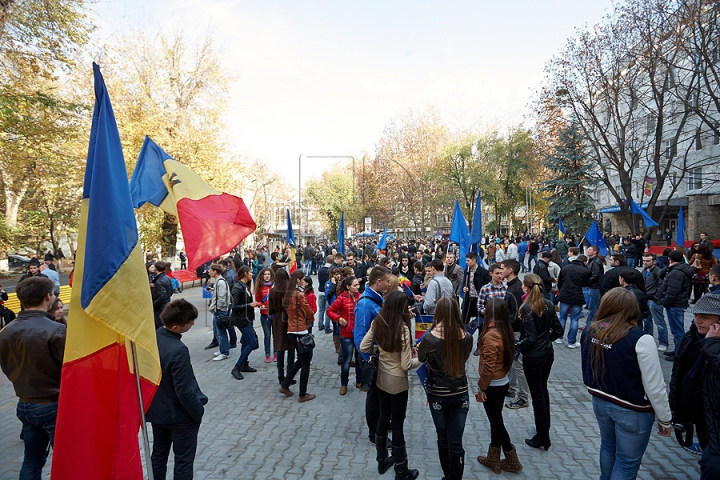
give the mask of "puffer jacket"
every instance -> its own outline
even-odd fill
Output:
[[[260,315],[268,315],[268,307],[269,295],[272,285],[262,285],[260,291],[255,293],[255,302],[259,304]]]
[[[585,305],[585,300],[582,288],[587,287],[591,277],[591,273],[581,261],[573,260],[568,265],[561,269],[558,280],[558,284],[559,294],[558,301],[562,303],[573,305]]]
[[[347,324],[343,326],[341,324],[340,336],[344,338],[353,338],[353,334],[355,322],[355,317],[354,312],[356,303],[360,297],[360,293],[358,291],[353,298],[350,296],[349,292],[345,291],[339,295],[333,304],[326,311],[328,317],[334,322],[338,322],[341,317],[347,321]]]
[[[520,339],[515,348],[522,353],[524,357],[532,357],[553,356],[554,352],[552,344],[553,340],[560,338],[563,334],[562,330],[557,332],[552,330],[553,320],[557,318],[557,314],[554,305],[549,300],[544,300],[545,306],[545,310],[542,315],[537,315],[531,308],[529,304],[523,304],[520,310],[522,321],[522,327],[520,335]]]
[[[254,318],[254,307],[251,306],[253,299],[251,294],[248,289],[246,284],[242,281],[238,281],[235,285],[232,292],[233,302],[231,312],[231,324],[239,328],[243,328],[252,325]]]
[[[675,355],[669,387],[669,403],[671,411],[673,411],[673,421],[676,423],[684,423],[689,422],[697,424],[695,415],[702,416],[702,397],[696,400],[701,403],[697,412],[686,411],[686,406],[683,402],[683,390],[684,378],[694,367],[694,362],[690,363],[690,359],[686,358],[690,348],[699,348],[699,343],[702,339],[698,337],[697,328],[693,322],[689,329],[682,338]],[[702,358],[698,374],[700,377],[705,367],[705,360]],[[685,396],[686,400],[693,397],[692,393],[689,397]]]
[[[672,308],[676,307],[683,308],[688,308],[688,303],[690,290],[692,285],[691,282],[694,271],[690,265],[683,263],[676,263],[668,267],[665,276],[656,293],[657,303],[666,308]]]
[[[599,289],[602,279],[604,275],[604,267],[602,262],[598,256],[588,259],[587,267],[591,273],[591,277],[588,284],[588,288],[593,289]]]
[[[709,442],[707,448],[709,448],[711,453],[716,456],[720,455],[720,338],[715,337],[703,339],[700,343],[701,350],[707,363],[704,371],[702,392],[704,405],[704,412],[706,429]]]

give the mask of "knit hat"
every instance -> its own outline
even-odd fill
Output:
[[[705,294],[699,299],[691,310],[691,314],[702,314],[715,315],[720,316],[720,295],[714,294]]]

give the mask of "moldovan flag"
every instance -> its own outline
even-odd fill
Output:
[[[231,250],[256,229],[256,225],[242,199],[226,193],[221,193],[212,188],[188,167],[175,160],[150,138],[146,137],[135,167],[130,187],[134,209],[148,202],[177,217],[182,232],[188,259],[188,267],[192,270],[209,260],[214,259]]]
[[[297,268],[296,256],[295,254],[296,250],[296,246],[292,224],[289,209],[286,209],[287,230],[286,235],[286,241],[288,249],[290,253],[289,257],[287,261],[289,273],[292,274]]]
[[[113,111],[99,67],[93,63],[96,101],[93,115],[81,208],[80,227],[63,368],[51,474],[53,479],[143,479],[138,434],[141,422],[141,413],[130,343],[135,342],[145,411],[149,406],[161,379],[161,372],[150,293],[132,205],[125,164]]]

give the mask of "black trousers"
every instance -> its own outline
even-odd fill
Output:
[[[408,399],[408,391],[406,390],[397,394],[390,394],[378,388],[374,388],[378,391],[379,407],[379,416],[377,426],[375,430],[377,436],[387,436],[388,429],[392,417],[392,446],[402,446],[405,444],[403,428],[406,415]]]
[[[505,396],[509,389],[509,383],[501,386],[489,386],[485,392],[486,400],[483,405],[491,428],[491,440],[490,445],[494,447],[502,447],[506,452],[512,449],[512,446],[509,435],[504,425],[503,415],[504,402]]]
[[[293,364],[288,367],[287,375],[281,385],[287,390],[298,371],[300,371],[299,390],[299,396],[302,397],[306,396],[307,392],[307,386],[309,378],[310,366],[313,354],[312,350],[304,353],[300,353],[297,347],[299,338],[305,335],[298,335],[290,333],[288,335],[290,340],[296,347],[297,355],[297,359]]]
[[[173,479],[178,480],[188,480],[193,478],[193,468],[197,445],[197,437],[201,422],[191,424],[176,424],[168,425],[152,424],[153,436],[153,446],[151,459],[154,478],[158,480],[165,480],[171,444],[174,452],[174,470]]]
[[[553,355],[538,357],[523,357],[523,367],[531,396],[537,434],[536,435],[537,439],[543,443],[550,443],[549,433],[550,425],[550,405],[547,384],[551,369],[554,359]]]
[[[366,397],[365,407],[366,421],[369,432],[368,437],[371,442],[375,443],[375,435],[380,413],[378,389],[375,385],[367,392]],[[364,366],[365,361],[360,357]]]
[[[287,355],[287,362],[288,372],[292,365],[295,361],[295,349],[287,351],[277,351],[277,362],[278,378],[281,385],[285,378],[285,369],[286,353]]]

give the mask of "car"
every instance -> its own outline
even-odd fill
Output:
[[[8,255],[8,268],[11,273],[25,273],[29,266],[30,258],[18,255]]]

